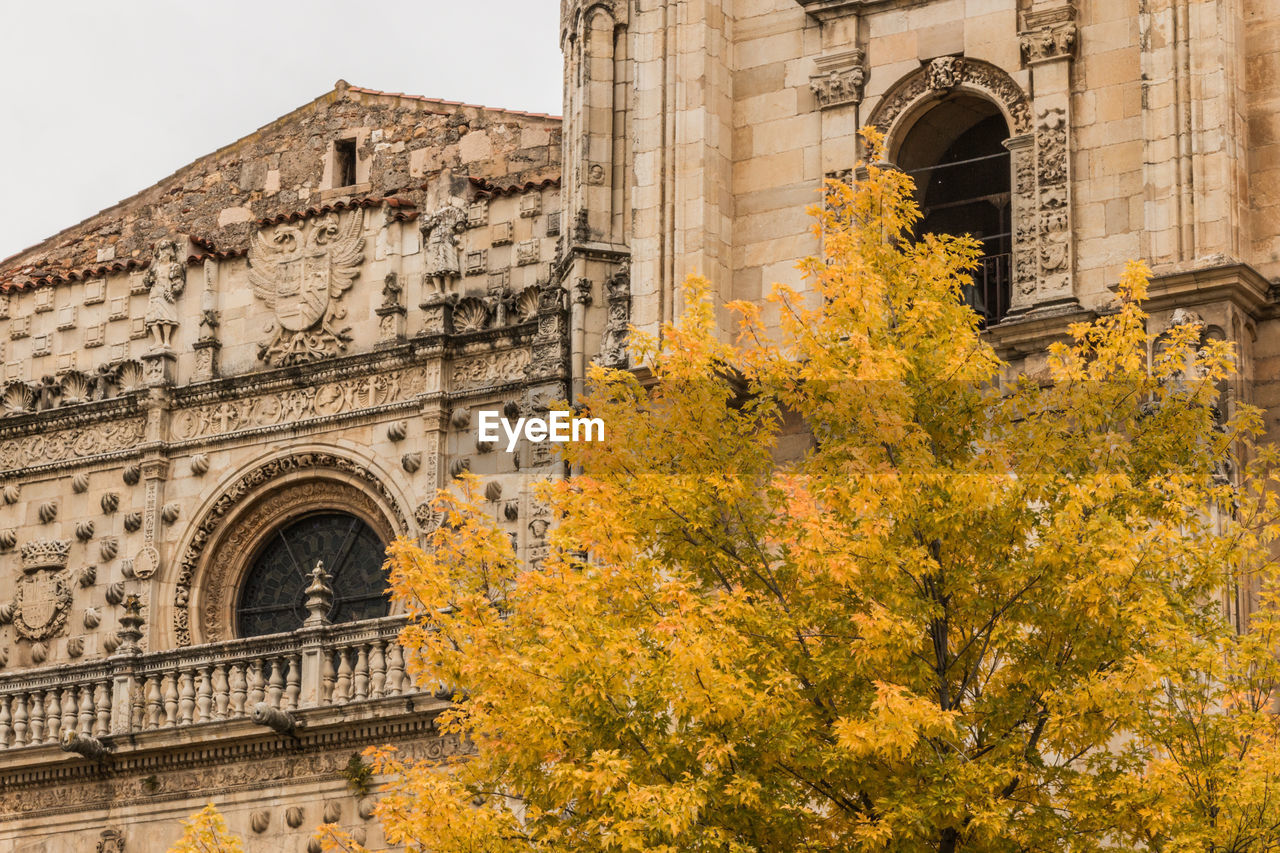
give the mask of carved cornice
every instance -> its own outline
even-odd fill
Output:
[[[1078,33],[1076,24],[1071,21],[1054,25],[1046,25],[1020,33],[1020,45],[1023,62],[1028,66],[1056,60],[1069,59],[1074,58]]]
[[[1255,320],[1269,319],[1280,315],[1280,307],[1277,303],[1277,288],[1249,264],[1226,258],[1220,258],[1215,262],[1209,261],[1199,268],[1162,271],[1159,267],[1150,282],[1145,310],[1150,313],[1178,308],[1191,309],[1211,303],[1230,302]]]
[[[187,800],[196,792],[205,797],[311,783],[339,778],[351,755],[364,747],[392,742],[406,757],[440,761],[469,751],[470,745],[453,735],[439,735],[434,720],[447,704],[425,693],[407,697],[352,702],[342,706],[292,711],[304,724],[296,739],[268,733],[247,719],[202,725],[198,739],[186,728],[169,728],[105,738],[113,748],[109,764],[72,759],[54,744],[0,751],[0,815],[55,815],[128,804]]]

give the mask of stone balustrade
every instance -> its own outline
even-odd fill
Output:
[[[294,632],[236,640],[153,653],[122,653],[100,661],[27,670],[0,677],[0,750],[58,743],[67,730],[86,738],[100,738],[223,721],[248,720],[258,706],[290,714],[308,709],[402,696],[418,692],[407,673],[398,635],[406,620],[401,616],[353,623],[307,627]]]

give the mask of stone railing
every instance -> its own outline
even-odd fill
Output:
[[[62,742],[65,748],[86,754],[102,749],[99,738],[214,722],[249,719],[280,731],[293,730],[296,711],[411,694],[418,691],[405,671],[404,654],[397,637],[406,620],[398,616],[362,622],[302,628],[298,631],[152,653],[117,654],[103,661],[28,670],[0,677],[0,750]]]

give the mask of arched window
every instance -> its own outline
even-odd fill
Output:
[[[917,227],[917,236],[926,233],[969,234],[983,242],[983,256],[977,270],[973,271],[974,285],[966,290],[966,300],[988,325],[1000,322],[1008,311],[1011,294],[1011,253],[1012,245],[1010,153],[1003,144],[1010,136],[1008,126],[996,105],[971,95],[956,94],[945,97],[921,116],[907,132],[893,158],[898,166],[913,176],[923,217]]]
[[[327,511],[293,519],[265,538],[252,560],[239,592],[236,608],[236,632],[241,638],[296,630],[301,627],[307,614],[304,605],[309,576],[317,561],[323,561],[335,598],[328,618],[335,623],[380,617],[388,614],[387,580],[383,569],[385,545],[364,521],[347,513]]]

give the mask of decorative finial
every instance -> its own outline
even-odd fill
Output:
[[[309,613],[303,626],[322,626],[330,624],[328,616],[333,600],[333,591],[329,584],[331,577],[325,570],[322,561],[318,561],[310,574],[311,582],[305,591],[306,598],[305,606]]]

